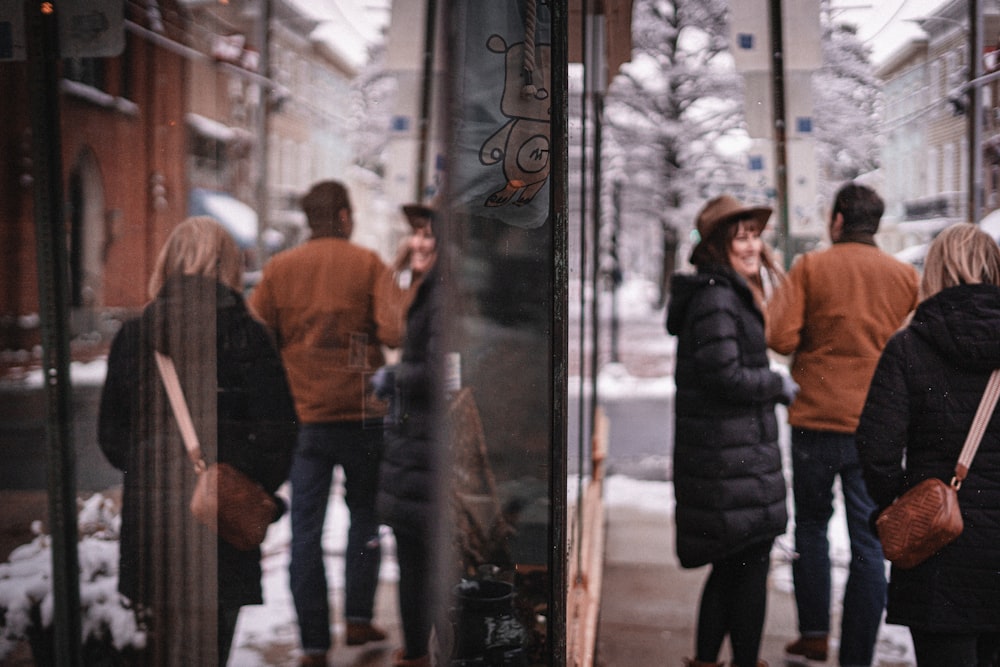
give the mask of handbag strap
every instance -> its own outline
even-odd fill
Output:
[[[951,485],[958,489],[968,473],[969,468],[978,448],[980,442],[1000,396],[1000,369],[994,369],[991,375],[975,415],[955,469],[955,474]]]
[[[199,442],[193,423],[174,364],[171,358],[158,351],[154,351],[156,362],[188,454],[194,464],[196,473],[203,472],[206,468]]]

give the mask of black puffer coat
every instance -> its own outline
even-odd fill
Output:
[[[99,414],[99,444],[110,462],[124,472],[119,585],[121,593],[153,613],[154,639],[145,664],[214,664],[216,605],[231,607],[262,603],[260,549],[240,552],[197,523],[187,507],[197,478],[179,433],[152,355],[155,348],[173,358],[206,462],[225,461],[242,471],[273,493],[288,476],[297,433],[296,414],[283,367],[265,328],[250,316],[239,294],[201,275],[169,278],[157,298],[146,307],[139,318],[126,322],[112,343]]]
[[[441,520],[437,479],[439,453],[435,447],[435,422],[433,418],[440,377],[436,370],[441,361],[439,271],[432,269],[420,285],[408,312],[406,333],[400,361],[395,368],[394,422],[387,431],[381,464],[377,507],[380,519],[397,533],[404,532],[414,536],[427,537],[434,525]]]
[[[722,559],[755,544],[785,533],[787,521],[786,486],[779,447],[775,403],[782,391],[781,377],[770,369],[766,348],[763,317],[744,279],[728,268],[720,267],[694,275],[676,274],[672,278],[667,330],[678,337],[676,368],[676,427],[673,458],[673,477],[676,499],[677,553],[683,567],[696,567]]]
[[[890,340],[880,360],[869,391],[856,436],[868,490],[880,510],[916,483],[931,477],[949,481],[992,368],[1000,368],[1000,289],[986,285],[968,285],[947,289],[921,303],[909,325]],[[888,600],[888,622],[935,632],[1000,632],[1000,412],[994,414],[958,496],[966,528],[956,541],[912,570],[892,569]]]

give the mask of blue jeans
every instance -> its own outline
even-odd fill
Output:
[[[350,516],[345,564],[345,617],[350,622],[369,622],[372,617],[381,557],[378,522],[375,507],[383,429],[366,423],[301,424],[290,474],[292,543],[289,572],[291,589],[298,619],[302,649],[308,653],[324,652],[331,647],[329,600],[322,539],[334,468],[340,464],[345,476],[345,500]]]
[[[793,562],[793,577],[800,633],[804,637],[826,636],[830,630],[831,584],[830,547],[827,532],[833,509],[833,483],[839,474],[844,498],[851,553],[851,562],[843,600],[839,659],[842,666],[867,666],[871,664],[885,602],[887,586],[884,558],[879,540],[870,527],[869,517],[876,508],[867,491],[862,475],[853,434],[817,431],[795,428],[792,434],[793,486],[795,508],[795,547],[797,554]]]

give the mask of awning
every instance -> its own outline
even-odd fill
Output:
[[[253,144],[256,138],[250,131],[242,128],[229,126],[217,121],[192,112],[185,113],[185,119],[189,127],[200,136],[226,144],[233,143],[242,143]]]
[[[189,215],[208,215],[219,221],[227,230],[242,249],[256,248],[258,231],[258,216],[254,209],[241,201],[226,193],[199,188],[191,189],[189,200]]]

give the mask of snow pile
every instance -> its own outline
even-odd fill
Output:
[[[118,576],[120,515],[112,500],[100,494],[95,494],[80,503],[78,524],[81,537],[78,547],[82,628],[82,641],[109,642],[119,651],[128,647],[143,648],[146,638],[126,600],[117,592]],[[8,562],[0,564],[0,660],[5,659],[21,641],[52,626],[54,602],[52,590],[52,561],[51,536],[42,532],[40,520],[31,525],[36,536],[30,543],[20,546],[11,553]]]

